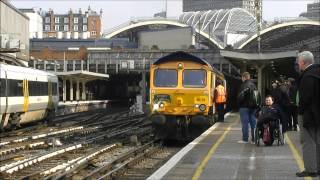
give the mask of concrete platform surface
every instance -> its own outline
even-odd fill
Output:
[[[262,179],[268,180],[279,179],[287,180],[304,179],[312,179],[310,178],[297,178],[294,174],[304,168],[301,153],[301,146],[299,140],[299,132],[290,132],[286,133],[286,143],[282,146],[278,146],[275,142],[273,146],[264,146],[263,143],[258,147],[254,144],[240,144],[236,142],[241,139],[242,135],[239,115],[236,113],[231,113],[227,117],[224,123],[217,123],[192,142],[190,143],[174,156],[164,165],[148,178],[150,180],[160,179],[175,180],[195,179],[210,180],[226,180],[237,179],[241,180]],[[320,179],[320,177],[314,179]]]
[[[97,109],[101,109],[106,108],[109,102],[109,100],[93,100],[91,101],[65,101],[67,102],[60,101],[58,107],[56,114],[57,116],[69,114],[74,113],[87,111]]]

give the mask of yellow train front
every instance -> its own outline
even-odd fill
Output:
[[[157,60],[151,65],[150,74],[150,98],[151,118],[156,137],[164,139],[190,139],[195,137],[202,133],[206,129],[213,124],[214,105],[213,102],[214,89],[216,80],[220,79],[224,81],[224,76],[204,60],[185,52],[180,51],[168,55]]]

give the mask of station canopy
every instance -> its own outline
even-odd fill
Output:
[[[232,45],[241,40],[242,39],[249,37],[256,33],[257,28],[256,27],[256,19],[251,13],[244,9],[240,8],[233,8],[231,9],[225,9],[204,11],[190,12],[186,12],[179,16],[179,22],[186,24],[194,28],[204,32],[208,34],[210,38],[214,39],[218,42],[225,47],[227,45]]]
[[[108,79],[109,77],[109,75],[108,74],[104,74],[92,72],[80,70],[76,70],[76,71],[57,72],[56,73],[59,77],[64,78],[68,78],[75,79],[81,81],[91,81],[101,79]]]

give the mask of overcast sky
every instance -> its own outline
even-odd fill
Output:
[[[165,9],[165,0],[80,0],[33,0],[13,0],[9,1],[17,8],[33,8],[31,7],[41,8],[47,11],[50,7],[57,13],[66,13],[71,7],[74,11],[78,11],[80,7],[84,10],[86,10],[90,4],[92,10],[99,12],[102,7],[103,11],[103,23],[104,29],[109,29],[124,23],[135,17],[152,17],[156,13],[161,11]],[[297,17],[302,12],[307,11],[307,4],[314,2],[314,0],[263,0],[263,19],[270,21],[277,17]],[[168,0],[168,17],[178,17],[182,12],[182,0]]]

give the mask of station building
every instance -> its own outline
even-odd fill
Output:
[[[0,0],[0,10],[1,8],[0,15],[0,61],[3,61],[7,63],[20,65],[22,66],[26,66],[29,59],[29,18],[23,13],[13,6],[6,0]]]
[[[101,37],[102,29],[102,9],[99,14],[95,11],[91,10],[90,5],[86,11],[79,10],[78,12],[74,12],[70,9],[67,14],[57,14],[51,9],[47,12],[42,12],[41,15],[43,19],[43,38],[60,38],[64,36],[69,39],[71,37],[78,40],[78,37],[85,39],[88,38],[97,38]]]

